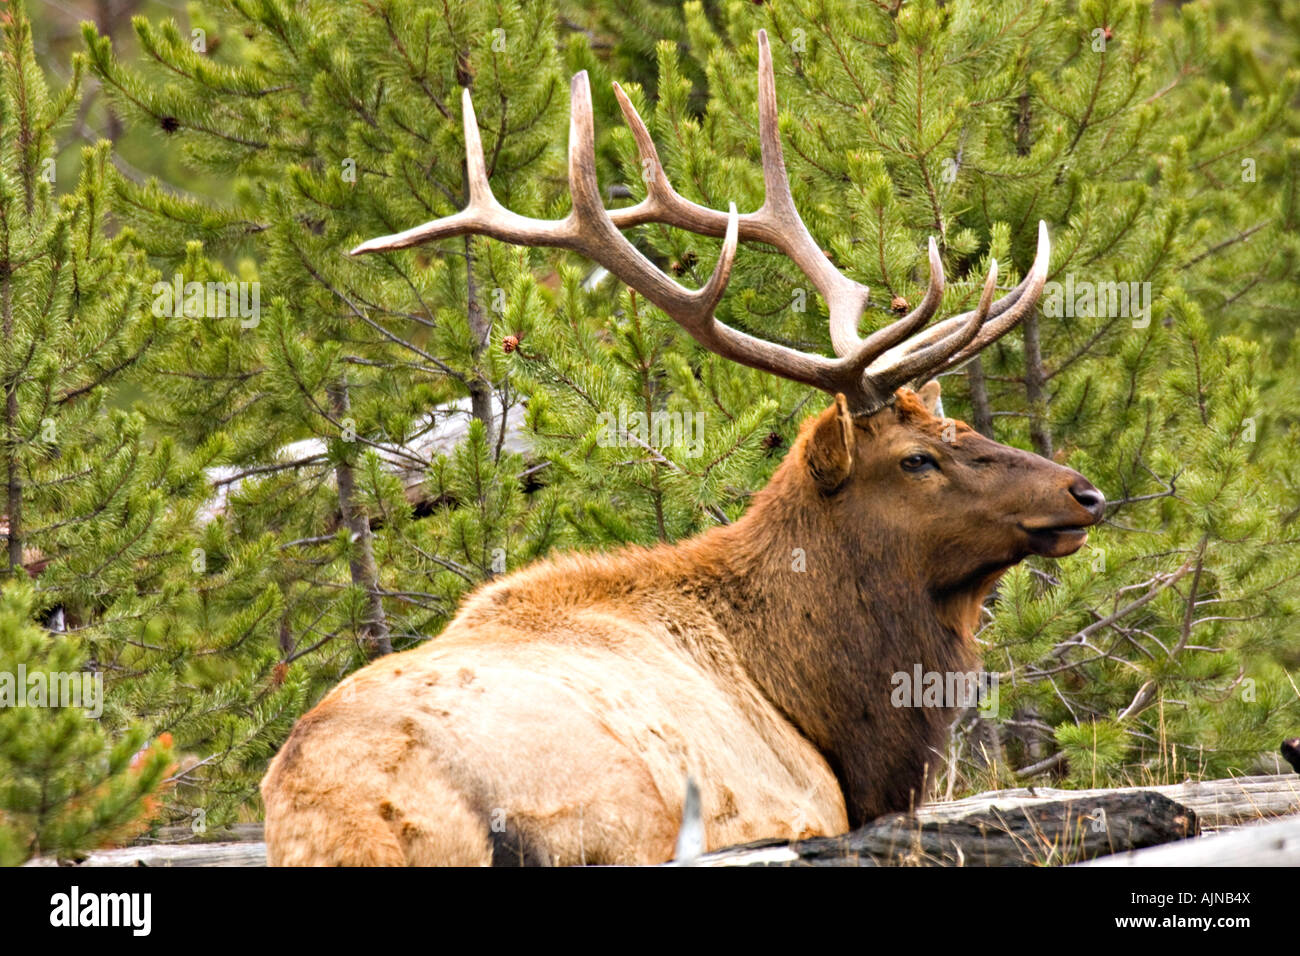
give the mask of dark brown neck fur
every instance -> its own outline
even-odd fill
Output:
[[[895,542],[836,526],[834,509],[798,471],[797,456],[790,457],[740,521],[686,543],[679,567],[729,639],[747,672],[772,702],[825,756],[843,786],[850,824],[856,826],[882,813],[910,809],[923,801],[955,711],[945,708],[898,708],[891,705],[892,675],[899,672],[970,672],[978,663],[971,637],[982,599],[997,576],[938,598],[919,585],[921,569],[900,564]],[[797,549],[802,549],[805,570],[797,571]]]

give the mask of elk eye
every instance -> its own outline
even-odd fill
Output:
[[[907,472],[916,473],[931,468],[938,468],[937,463],[930,455],[917,453],[906,457],[900,463],[902,468]]]

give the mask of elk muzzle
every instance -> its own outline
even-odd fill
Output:
[[[1088,528],[1100,522],[1104,518],[1106,501],[1104,495],[1081,474],[1066,469],[1070,479],[1065,488],[1069,500],[1064,503],[1067,509],[1060,518],[1042,522],[1027,522],[1020,525],[1028,540],[1028,548],[1031,553],[1047,557],[1058,558],[1067,556],[1079,550],[1087,540]]]

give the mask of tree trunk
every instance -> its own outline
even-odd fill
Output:
[[[1205,831],[1234,827],[1272,817],[1300,814],[1300,776],[1286,773],[1133,788],[1072,790],[1044,787],[1026,787],[987,792],[949,803],[936,803],[925,806],[916,814],[923,819],[959,817],[963,814],[995,806],[1002,808],[1033,803],[1069,799],[1087,799],[1108,794],[1145,790],[1160,794],[1194,811]]]
[[[483,374],[481,366],[491,337],[492,321],[480,304],[474,270],[474,260],[471,237],[466,236],[464,240],[468,305],[467,310],[468,325],[472,336],[474,366],[469,383],[472,416],[485,424],[490,436],[493,423],[491,384]]]
[[[1037,311],[1032,308],[1023,320],[1026,361],[1025,383],[1029,417],[1030,437],[1035,450],[1039,455],[1050,459],[1054,453],[1046,400],[1046,377],[1041,352]]]
[[[101,34],[116,41],[120,26],[131,17],[139,6],[138,0],[95,0],[95,22]],[[105,127],[104,131],[106,138],[115,143],[122,135],[122,122],[113,104],[106,97],[100,96],[100,106],[105,116]]]
[[[122,849],[94,850],[71,858],[37,857],[23,865],[30,867],[51,867],[56,866],[91,867],[263,867],[267,865],[265,844],[260,842],[238,842],[134,847]]]
[[[1030,95],[1027,91],[1019,96],[1017,103],[1016,128],[1016,151],[1018,156],[1026,156],[1030,153],[1032,146],[1030,139],[1032,116]]]
[[[23,568],[22,516],[22,488],[18,458],[19,439],[17,434],[19,411],[17,393],[17,371],[14,380],[5,385],[5,422],[4,443],[7,480],[6,497],[6,524],[8,571],[12,574]],[[0,298],[0,308],[3,312],[3,335],[6,342],[11,342],[13,331],[13,293],[7,231],[3,261],[3,292]]]
[[[367,592],[367,612],[362,624],[362,640],[368,656],[372,659],[393,652],[380,589],[378,572],[373,551],[373,539],[368,515],[357,503],[354,469],[349,455],[341,459],[335,468],[338,501],[343,522],[350,532],[351,548],[349,563],[352,583]],[[342,381],[328,389],[335,419],[340,421],[347,417],[350,406],[347,382]]]
[[[967,364],[967,376],[971,399],[973,420],[972,424],[976,431],[993,440],[993,430],[992,415],[981,357],[977,355]]]

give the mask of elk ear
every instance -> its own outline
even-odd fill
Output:
[[[817,418],[807,444],[805,454],[809,472],[821,491],[826,494],[834,492],[844,484],[852,470],[854,442],[854,424],[844,394],[837,394],[834,405],[828,408]]]
[[[920,388],[917,394],[925,408],[932,415],[940,418],[944,417],[941,399],[941,387],[938,379],[933,379]]]

